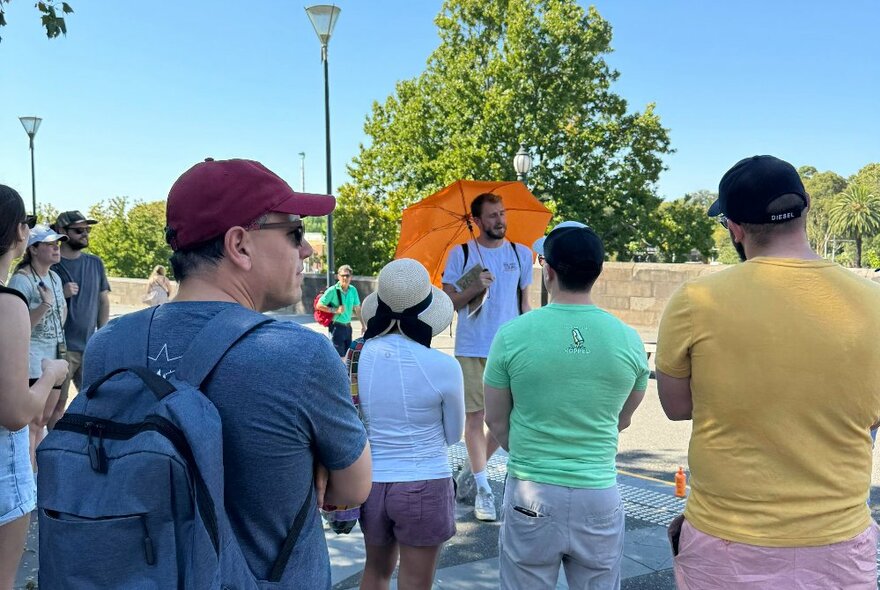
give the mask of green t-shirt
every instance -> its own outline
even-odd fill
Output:
[[[493,340],[484,375],[484,382],[491,387],[511,390],[513,405],[510,417],[508,473],[519,479],[569,487],[600,489],[615,485],[618,436],[618,415],[631,391],[646,389],[649,372],[645,348],[638,333],[609,313],[591,305],[551,304],[525,314],[503,325]]]
[[[360,299],[356,288],[351,284],[344,293],[338,282],[328,289],[318,302],[334,310],[340,303],[345,308],[343,312],[334,315],[334,322],[342,324],[349,324],[351,321],[354,307],[360,306]]]

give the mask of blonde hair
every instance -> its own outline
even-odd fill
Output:
[[[166,290],[170,290],[170,283],[167,277],[165,267],[162,265],[156,265],[149,277],[147,286],[148,290],[157,284],[161,284]]]

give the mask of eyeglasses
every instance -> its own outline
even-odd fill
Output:
[[[246,228],[250,231],[257,231],[267,229],[284,229],[289,230],[287,234],[294,246],[298,248],[302,246],[305,231],[301,220],[294,221],[265,223],[256,223]]]
[[[721,225],[726,229],[728,229],[728,219],[723,214],[718,217],[718,221],[720,225]]]
[[[91,231],[91,227],[87,227],[79,228],[70,227],[65,229],[69,232],[71,232],[71,231],[79,235],[86,235],[90,233]]]
[[[26,224],[29,229],[33,229],[36,225],[37,219],[36,215],[27,215],[25,218],[21,223]]]
[[[340,279],[345,278],[351,278],[352,275],[350,274],[339,274],[338,276]]]
[[[544,265],[545,261],[545,257],[542,255],[538,255],[537,258],[538,263],[542,268]]]

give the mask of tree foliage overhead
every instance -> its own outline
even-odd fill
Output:
[[[73,9],[68,3],[54,0],[44,0],[36,3],[35,6],[41,15],[41,22],[46,32],[48,38],[51,39],[67,33],[65,15],[73,13]],[[0,26],[7,25],[5,17],[4,4],[8,4],[12,0],[0,0]]]
[[[642,112],[629,112],[627,102],[610,89],[618,75],[604,60],[611,49],[611,27],[592,6],[587,12],[573,0],[446,0],[436,20],[440,41],[421,76],[398,83],[394,93],[382,103],[375,102],[363,129],[371,140],[349,164],[350,183],[339,188],[339,260],[362,258],[376,270],[391,258],[402,209],[458,179],[511,180],[515,177],[511,161],[523,142],[535,160],[527,182],[536,195],[547,200],[559,219],[580,219],[593,226],[604,239],[609,253],[626,255],[626,247],[648,223],[660,201],[653,189],[663,166],[661,156],[670,152],[668,135],[650,103]],[[382,243],[360,243],[355,236],[341,237],[350,230],[345,222],[376,207],[387,213],[387,219],[360,221],[368,230],[366,237],[390,227],[395,235]]]
[[[112,276],[136,278],[147,278],[155,265],[160,264],[167,266],[171,251],[164,238],[164,234],[166,205],[164,201],[130,203],[127,197],[117,197],[100,202],[89,209],[89,215],[100,223],[94,226],[90,236],[90,252],[102,258],[107,269],[108,274]]]

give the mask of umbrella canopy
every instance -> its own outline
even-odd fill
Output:
[[[491,192],[502,198],[506,212],[507,227],[506,238],[510,241],[530,246],[539,237],[543,236],[552,214],[528,189],[522,182],[500,182],[459,180],[404,210],[400,237],[395,258],[412,258],[419,261],[427,268],[434,285],[439,286],[448,254],[453,247],[474,237],[479,230],[471,225],[470,205],[474,198],[483,193]],[[478,256],[479,252],[473,252],[473,256]]]

